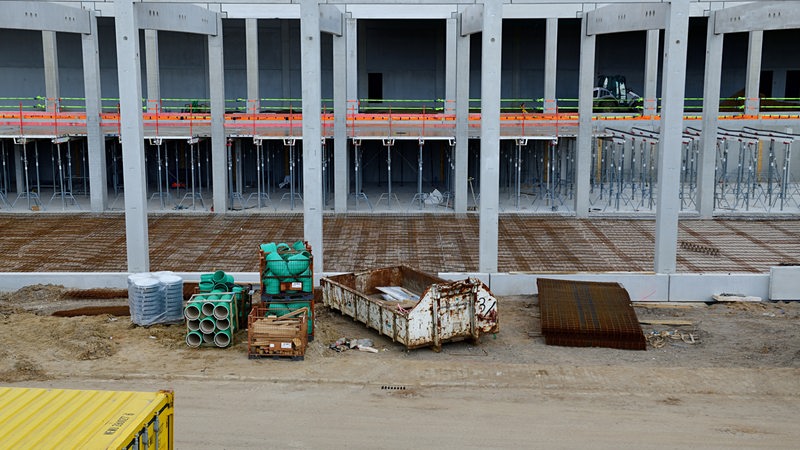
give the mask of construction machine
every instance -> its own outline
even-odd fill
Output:
[[[628,89],[625,77],[621,75],[598,75],[596,87],[593,90],[593,104],[595,109],[599,112],[612,112],[636,110],[641,109],[642,97],[636,93]]]

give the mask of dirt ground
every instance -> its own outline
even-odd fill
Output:
[[[537,298],[529,295],[499,298],[500,333],[483,336],[479,344],[447,343],[440,354],[427,349],[407,350],[343,315],[317,304],[314,341],[309,344],[304,361],[248,360],[245,330],[237,333],[233,348],[187,348],[184,325],[133,326],[127,316],[53,317],[52,312],[88,306],[126,305],[126,298],[106,300],[71,299],[60,286],[30,286],[14,293],[0,293],[0,382],[7,385],[130,390],[173,388],[178,399],[177,448],[195,448],[197,444],[210,444],[210,448],[407,448],[418,439],[425,447],[437,442],[445,447],[480,447],[531,446],[524,438],[531,417],[553,426],[541,430],[541,441],[559,449],[590,441],[604,448],[663,448],[667,441],[652,441],[654,436],[666,439],[674,426],[685,426],[688,434],[671,443],[681,446],[797,448],[800,432],[793,424],[800,413],[800,302],[783,302],[647,305],[637,304],[635,309],[649,343],[646,351],[546,346],[540,332]],[[235,431],[272,407],[254,405],[231,408],[231,419],[202,413],[226,394],[247,404],[249,395],[295,402],[282,412],[301,421],[272,432],[271,446]],[[417,423],[431,439],[409,438],[402,427],[387,426],[377,446],[372,432],[346,433],[382,417],[391,423],[397,407],[410,407],[408,423]],[[456,407],[462,417],[483,420],[491,414],[495,438],[487,442],[468,438],[475,431],[450,417]],[[340,338],[371,338],[379,353],[331,350],[328,345]],[[346,418],[340,427],[321,426],[316,432],[309,432],[309,413],[334,415],[337,410]],[[229,429],[205,440],[192,433],[210,425],[203,420],[229,422]],[[451,427],[446,441],[438,427],[427,428],[422,416]],[[564,421],[592,423],[575,430],[564,430]],[[383,441],[396,434],[404,441]]]

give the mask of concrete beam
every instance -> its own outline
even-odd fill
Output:
[[[779,2],[754,2],[719,10],[713,14],[713,26],[715,34],[786,29],[795,29],[800,28],[800,2],[794,1],[781,1]]]
[[[605,6],[587,13],[589,19],[587,29],[587,34],[592,35],[659,29],[666,28],[669,4],[663,3],[641,3],[637,4],[617,4]]]
[[[222,28],[218,30],[217,13],[198,6],[187,4],[155,3],[136,3],[134,7],[139,28],[190,33],[208,35],[216,35]]]
[[[208,35],[209,75],[209,81],[211,117],[211,146],[213,198],[214,212],[219,213],[225,213],[228,208],[228,173],[227,169],[230,150],[225,133],[224,125],[225,117],[224,68],[223,34]],[[221,15],[217,19],[217,27],[222,30]]]
[[[483,23],[484,5],[480,4],[475,4],[466,7],[461,14],[461,26],[460,30],[461,36],[467,36],[471,34],[483,32]]]
[[[301,85],[303,112],[303,175],[304,237],[312,247],[314,254],[315,285],[319,284],[319,275],[324,269],[323,223],[322,216],[322,202],[321,139],[321,69],[320,18],[319,0],[300,0],[301,8]]]
[[[320,28],[321,32],[331,34],[335,36],[342,36],[344,31],[344,15],[340,9],[336,6],[328,4],[320,4]]]
[[[681,158],[684,100],[689,18],[689,0],[673,0],[670,5],[668,26],[665,33],[663,73],[661,129],[658,148],[658,173],[654,268],[656,273],[675,273],[676,264],[678,229],[678,215],[680,207],[679,191],[680,187]]]
[[[116,0],[114,5],[115,11],[116,42],[119,92],[120,98],[121,132],[125,205],[125,223],[128,272],[149,272],[150,263],[149,256],[149,238],[147,216],[147,200],[142,109],[141,104],[141,78],[139,36],[133,0]]]
[[[101,102],[101,83],[98,40],[96,17],[92,13],[91,18],[91,25],[92,33],[81,35],[82,43],[82,49],[86,118],[86,123],[91,211],[96,212],[103,212],[107,206],[107,179],[105,142],[100,124]]]
[[[481,198],[479,208],[480,212],[479,223],[479,272],[496,272],[498,264],[498,217],[500,161],[499,152],[502,49],[502,0],[486,0],[483,6],[482,56],[481,67],[481,126],[480,149],[480,192]]]
[[[49,31],[87,34],[91,33],[89,11],[50,2],[32,1],[2,1],[2,14],[0,14],[0,28]]]

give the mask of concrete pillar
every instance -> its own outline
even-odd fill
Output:
[[[91,34],[81,34],[85,99],[88,159],[91,211],[96,212],[103,212],[107,206],[107,185],[105,140],[100,125],[101,101],[101,88],[99,58],[97,23],[95,13],[90,13]]]
[[[657,114],[657,80],[659,53],[659,44],[660,30],[647,30],[645,64],[645,81],[643,97],[643,116],[652,117]]]
[[[319,276],[324,270],[324,259],[322,210],[321,131],[321,59],[319,12],[319,0],[300,0],[301,14],[301,82],[303,113],[303,173],[304,237],[312,247],[314,258],[315,284],[318,284]]]
[[[345,24],[346,28],[345,31],[347,36],[346,43],[347,48],[346,53],[347,92],[348,108],[348,113],[353,113],[358,112],[358,94],[359,72],[358,29],[358,24],[357,19],[350,17],[348,13]]]
[[[133,0],[115,0],[114,5],[119,93],[120,97],[121,131],[125,205],[126,244],[128,272],[148,272],[150,267],[147,213],[147,201],[142,110],[141,105],[141,78],[139,36]]]
[[[544,114],[553,114],[557,113],[556,87],[557,69],[558,24],[558,18],[548,18],[546,21],[545,61],[544,66],[545,70],[544,77]]]
[[[445,43],[445,94],[443,108],[443,113],[449,115],[455,114],[455,106],[457,71],[457,40],[459,36],[459,29],[457,16],[454,12],[454,16],[446,20]]]
[[[480,194],[479,243],[479,272],[492,273],[498,271],[498,235],[499,172],[500,162],[499,154],[500,124],[501,69],[502,57],[502,15],[503,9],[502,0],[485,0],[483,15],[481,81]]]
[[[57,46],[57,36],[55,31],[42,31],[43,54],[44,58],[45,86],[45,93],[46,97],[45,102],[46,111],[51,112],[57,111],[60,100],[59,68]]]
[[[762,55],[763,35],[763,30],[749,32],[749,40],[747,60],[746,85],[745,96],[745,115],[756,115],[759,113],[760,101],[760,76]]]
[[[160,91],[160,70],[159,59],[158,36],[158,31],[151,29],[144,30],[145,44],[145,55],[147,86],[147,101],[146,110],[150,113],[160,112],[160,102],[161,98]]]
[[[246,113],[260,113],[259,73],[258,27],[256,18],[249,18],[245,20],[246,44],[246,60],[247,98]]]
[[[669,15],[665,36],[665,47],[663,67],[661,129],[658,148],[658,171],[654,269],[658,273],[674,273],[676,269],[676,260],[678,229],[679,198],[683,117],[689,14],[689,0],[671,0]]]
[[[334,209],[336,213],[345,213],[347,208],[349,181],[347,129],[347,84],[349,77],[347,62],[348,35],[346,31],[342,36],[333,35],[333,79],[334,123]]]
[[[714,207],[715,170],[717,149],[716,149],[719,109],[722,57],[724,34],[714,34],[713,15],[708,21],[705,62],[701,146],[698,169],[698,180],[697,203],[699,212],[702,218],[712,218]]]
[[[581,42],[580,51],[578,109],[579,113],[579,123],[576,144],[575,169],[574,174],[575,192],[574,207],[577,218],[588,218],[590,204],[589,199],[590,187],[590,178],[592,162],[593,128],[592,120],[593,108],[593,97],[596,37],[587,33],[587,11],[584,11],[581,27]]]
[[[280,19],[281,45],[281,68],[282,74],[281,78],[282,96],[285,99],[291,98],[291,74],[290,70],[291,66],[291,54],[290,50],[291,40],[289,21],[286,19]],[[285,101],[284,106],[288,108],[290,102]]]
[[[225,213],[228,208],[228,178],[227,165],[229,154],[224,126],[225,114],[224,71],[223,31],[221,16],[217,17],[217,36],[208,35],[209,75],[209,83],[211,110],[211,147],[213,202],[215,213]]]
[[[455,144],[454,205],[454,211],[458,214],[466,214],[468,207],[470,193],[468,187],[468,167],[469,154],[468,150],[469,138],[468,130],[469,110],[470,66],[470,36],[460,36],[460,17],[453,37],[456,44],[456,62],[455,111],[456,117]]]

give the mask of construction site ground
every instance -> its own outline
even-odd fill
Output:
[[[337,448],[358,449],[399,448],[573,448],[588,445],[594,448],[797,448],[800,438],[797,422],[800,405],[800,302],[636,304],[635,310],[649,341],[646,351],[547,346],[540,332],[538,299],[534,296],[501,297],[498,305],[500,333],[482,336],[478,345],[465,342],[445,344],[440,354],[425,348],[410,351],[349,318],[318,304],[315,335],[302,361],[247,358],[246,331],[238,331],[232,348],[187,348],[184,324],[135,327],[126,316],[54,317],[53,312],[94,305],[126,305],[126,298],[101,300],[73,299],[70,292],[57,286],[39,285],[0,295],[0,383],[13,386],[124,390],[172,389],[176,392],[175,448]],[[371,338],[378,353],[332,350],[328,345],[340,338]]]
[[[547,346],[540,332],[538,299],[533,296],[501,297],[498,305],[500,333],[482,336],[479,344],[450,343],[439,354],[426,348],[409,351],[333,310],[317,304],[316,332],[303,361],[248,359],[245,332],[238,332],[230,349],[186,347],[184,325],[133,326],[125,315],[54,317],[53,312],[91,306],[126,306],[125,297],[100,300],[78,299],[59,286],[37,285],[0,295],[0,383],[13,386],[129,390],[173,389],[176,393],[175,441],[177,449],[210,448],[578,448],[797,448],[800,441],[800,302],[636,305],[635,310],[649,341],[646,351]],[[404,263],[430,272],[476,270],[478,257],[478,217],[351,215],[324,218],[325,270],[344,271]],[[654,223],[650,220],[541,218],[503,215],[500,219],[500,271],[646,271],[652,268]],[[151,215],[149,225],[151,270],[201,271],[258,271],[257,244],[268,241],[292,241],[304,237],[301,215],[188,215]],[[0,271],[126,271],[124,217],[120,214],[0,215]],[[681,220],[679,238],[678,271],[766,272],[771,265],[800,261],[800,220]],[[379,353],[331,350],[328,345],[340,338],[371,338]]]
[[[324,271],[350,271],[404,264],[429,272],[474,272],[478,270],[479,246],[479,221],[477,215],[407,214],[403,215],[350,214],[323,217]],[[653,271],[655,223],[653,219],[600,218],[580,220],[572,218],[504,214],[499,217],[498,272]],[[303,238],[303,216],[297,213],[216,215],[207,213],[150,214],[148,223],[151,270],[199,272],[217,269],[232,272],[257,272],[259,266],[257,249],[260,242],[292,242]],[[0,214],[0,272],[79,271],[127,271],[125,217],[120,213],[92,214],[29,214]],[[677,259],[677,272],[768,272],[771,266],[800,263],[800,220],[794,219],[707,220],[681,220],[679,224]]]

